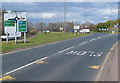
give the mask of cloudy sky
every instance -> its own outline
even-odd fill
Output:
[[[97,2],[92,2],[92,0],[87,1],[83,2],[78,0],[80,2],[71,2],[73,1],[69,2],[66,1],[66,3],[62,2],[33,2],[30,0],[31,2],[24,2],[20,0],[19,1],[21,2],[8,2],[11,0],[5,0],[2,4],[1,8],[3,9],[10,10],[22,11],[26,11],[27,13],[28,20],[34,23],[43,21],[44,22],[60,22],[64,21],[64,12],[65,10],[66,17],[66,21],[76,21],[80,23],[82,23],[86,21],[89,21],[96,24],[96,23],[103,22],[104,22],[109,19],[113,19],[113,20],[118,18],[118,4],[117,0],[113,0],[113,2]]]

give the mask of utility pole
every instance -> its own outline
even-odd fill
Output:
[[[83,23],[85,23],[85,9],[83,7],[83,20],[84,18]]]
[[[4,32],[4,15],[5,11],[3,10],[1,10],[2,17],[1,21],[2,19],[2,35]]]
[[[113,32],[112,25],[112,5],[110,5],[110,26],[111,32]]]
[[[43,26],[43,30],[46,36],[46,30],[44,21],[44,17],[42,17]]]
[[[66,4],[65,0],[64,1],[64,33],[66,36]]]

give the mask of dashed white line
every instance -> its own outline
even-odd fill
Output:
[[[93,39],[89,40],[92,41],[96,40],[96,38],[95,38]]]
[[[82,45],[89,42],[87,41],[84,42],[79,44],[80,45]]]
[[[61,53],[68,50],[72,48],[74,48],[74,46],[73,46],[71,47],[70,47],[58,52],[59,53]]]
[[[99,39],[103,37],[101,37],[96,38]]]
[[[42,58],[33,62],[30,63],[20,67],[9,72],[5,73],[5,75],[7,75],[17,71],[24,68],[36,63],[36,62],[44,60],[48,58],[49,57],[46,57]]]

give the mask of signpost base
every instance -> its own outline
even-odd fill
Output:
[[[8,39],[8,33],[5,35],[7,35],[6,42],[7,44],[9,40]]]
[[[24,43],[26,43],[26,32],[24,32]]]
[[[15,32],[15,44],[17,44],[17,32]]]

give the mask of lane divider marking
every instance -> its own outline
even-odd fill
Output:
[[[33,62],[30,63],[20,67],[9,72],[5,73],[5,75],[7,75],[17,71],[24,68],[34,64],[39,61],[41,61],[47,59],[49,57],[46,57],[42,58]]]
[[[84,42],[79,44],[80,45],[82,45],[89,42],[87,41]]]
[[[85,41],[85,42],[78,44],[81,45],[88,43],[90,41],[94,41],[94,40],[102,38],[103,37],[99,37],[92,39],[88,41]],[[61,53],[71,49],[75,47],[76,46],[71,46],[73,47],[70,47],[58,52],[59,53]],[[102,36],[105,37],[110,36],[108,35],[106,36]]]
[[[71,47],[70,47],[58,52],[59,53],[61,53],[71,49],[75,47],[73,46]]]
[[[96,38],[95,38],[93,39],[89,40],[92,41],[96,40]]]

